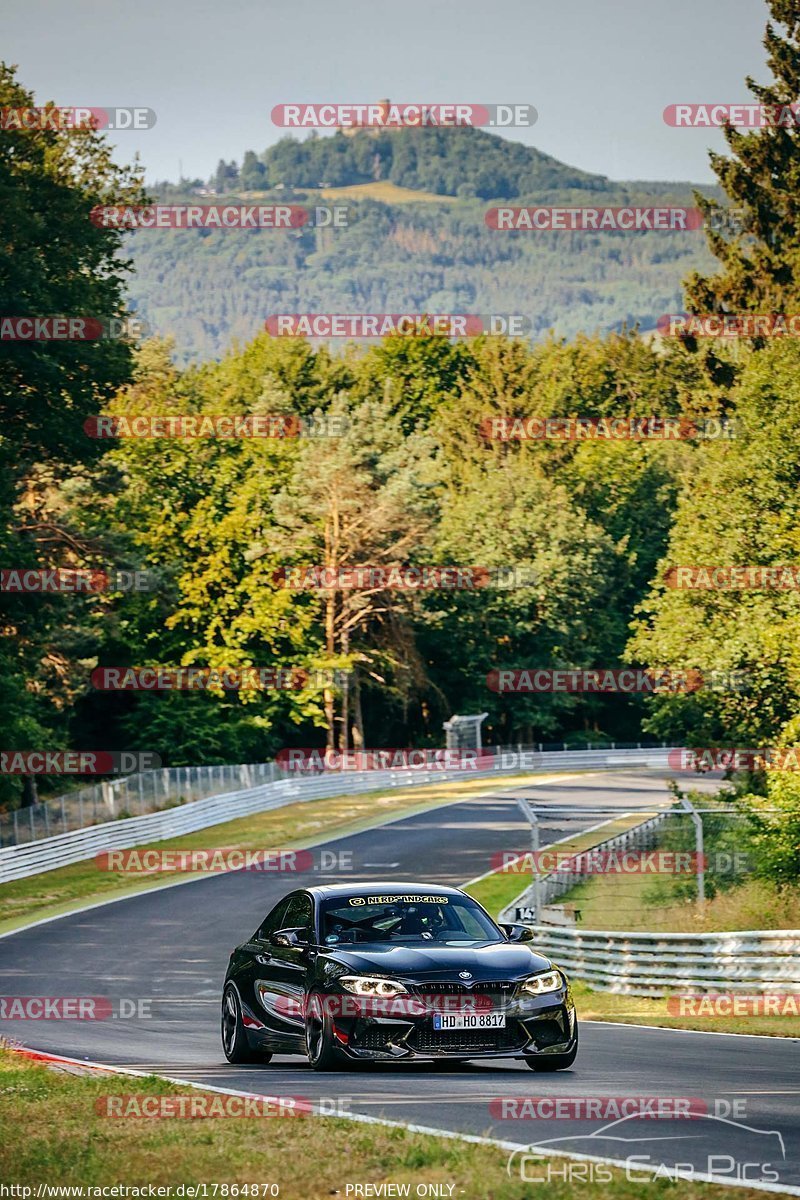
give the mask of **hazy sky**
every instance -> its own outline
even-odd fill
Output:
[[[136,105],[154,108],[159,119],[152,130],[114,135],[120,161],[139,152],[150,180],[186,175],[208,177],[220,157],[240,159],[245,148],[260,151],[284,134],[269,120],[273,104],[285,102],[374,101],[385,96],[407,102],[531,103],[540,115],[535,127],[508,134],[575,166],[619,179],[712,179],[706,149],[724,145],[717,131],[669,128],[662,122],[663,107],[674,102],[734,102],[746,100],[745,74],[765,80],[763,33],[768,11],[762,0],[464,0],[426,0],[422,4],[364,0],[88,0],[4,0],[0,20],[0,54],[19,65],[21,83],[35,91],[37,100],[90,106]]]

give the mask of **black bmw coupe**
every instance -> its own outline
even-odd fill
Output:
[[[569,983],[563,972],[532,948],[533,932],[524,925],[497,925],[476,901],[457,888],[413,883],[374,883],[311,887],[290,893],[274,907],[252,937],[233,951],[226,974],[222,1002],[222,1041],[226,1058],[233,1063],[269,1061],[273,1054],[306,1054],[314,1070],[341,1069],[356,1061],[460,1061],[479,1058],[517,1057],[537,1072],[563,1070],[574,1063],[578,1045],[578,1025]]]

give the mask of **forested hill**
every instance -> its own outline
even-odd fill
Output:
[[[129,292],[134,305],[155,333],[173,337],[178,362],[217,359],[236,341],[247,342],[262,329],[267,316],[283,313],[431,312],[519,314],[529,319],[533,340],[542,340],[550,329],[565,337],[635,325],[652,330],[660,314],[681,310],[681,280],[693,269],[708,270],[711,264],[703,233],[500,233],[486,228],[483,215],[491,204],[513,199],[523,204],[693,204],[690,183],[618,183],[571,168],[533,148],[472,128],[447,128],[283,139],[259,157],[249,150],[240,164],[221,161],[211,179],[157,185],[153,193],[162,200],[224,197],[351,205],[348,229],[273,231],[146,230],[133,234],[127,244],[136,268]]]
[[[288,135],[265,151],[258,159],[252,150],[245,155],[240,170],[233,164],[222,163],[214,182],[220,191],[236,184],[244,188],[273,187],[278,184],[300,188],[334,187],[388,181],[402,187],[449,196],[507,199],[539,190],[572,188],[599,189],[608,187],[609,179],[570,167],[532,147],[498,137],[483,130],[465,127],[360,131],[351,135],[309,136],[301,141]]]

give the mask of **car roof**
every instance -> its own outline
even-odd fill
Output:
[[[420,883],[416,881],[379,881],[354,881],[350,883],[323,885],[309,887],[304,890],[321,900],[354,894],[371,894],[394,895],[417,894],[421,895],[436,894],[459,896],[465,895],[461,890],[452,886]]]

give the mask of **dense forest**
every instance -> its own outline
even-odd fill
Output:
[[[244,344],[257,334],[270,314],[290,312],[420,312],[515,313],[529,318],[532,340],[617,331],[625,326],[653,330],[660,315],[681,310],[681,279],[692,269],[709,270],[713,261],[701,232],[625,235],[617,233],[496,233],[483,221],[488,205],[513,198],[520,204],[693,204],[690,184],[639,183],[619,184],[573,169],[533,149],[476,129],[406,129],[392,132],[283,139],[259,156],[248,150],[241,163],[221,162],[211,179],[157,184],[153,195],[166,200],[259,197],[311,204],[347,203],[348,228],[305,228],[278,234],[272,231],[136,231],[126,247],[136,265],[130,286],[131,301],[154,333],[174,337],[176,360],[184,363],[222,357],[234,340]],[[329,188],[366,185],[366,192],[338,194]],[[400,199],[387,185],[409,189]]]
[[[694,590],[669,586],[679,564],[782,566],[798,556],[800,349],[794,339],[649,342],[630,329],[603,335],[545,338],[538,346],[496,335],[460,340],[400,333],[370,347],[329,348],[261,334],[217,360],[183,367],[168,342],[16,343],[2,357],[2,560],[11,566],[147,570],[147,590],[59,594],[0,593],[3,614],[1,715],[6,745],[142,747],[159,752],[165,764],[261,760],[290,745],[440,745],[443,721],[455,712],[487,711],[486,738],[499,743],[654,736],[688,744],[790,745],[800,728],[800,632],[796,589]],[[0,296],[4,312],[125,314],[129,284],[128,235],[86,224],[85,213],[95,204],[141,199],[140,177],[114,166],[99,135],[27,130],[3,134],[0,174],[9,247]],[[744,135],[728,129],[729,156],[712,156],[727,202],[743,214],[740,229],[707,234],[718,267],[688,275],[684,301],[690,312],[794,312],[800,298],[800,237],[796,231],[798,136],[793,128],[768,128]],[[742,684],[646,696],[498,693],[487,681],[497,669],[621,667],[625,664],[711,676],[734,672]],[[493,440],[484,436],[488,417],[615,417],[728,419],[734,436],[619,440]],[[311,564],[332,568],[424,565],[527,569],[520,585],[457,589],[286,587],[287,572]],[[302,687],[103,692],[90,683],[95,667],[203,667],[223,671],[280,667],[308,672]],[[279,417],[297,436],[96,438],[85,433],[98,415]],[[758,92],[770,103],[797,101],[799,21],[772,0],[782,30],[766,37],[775,84]],[[283,280],[286,312],[298,306],[299,243],[282,243],[280,260],[253,283],[267,310],[270,278]],[[400,245],[410,257],[422,230],[401,229],[389,209],[375,204],[366,218],[376,245]],[[403,186],[453,186],[399,160],[400,141],[369,143]],[[247,256],[267,235],[234,237],[195,238],[202,254]],[[799,784],[787,771],[760,782],[772,802],[796,814]],[[368,312],[377,301],[355,259],[346,303]],[[425,208],[426,253],[434,258],[453,231]],[[0,98],[9,107],[33,102],[10,70],[3,69]],[[641,239],[619,237],[620,268],[628,283]],[[462,250],[491,275],[492,251],[464,235]],[[369,169],[358,138],[342,151],[346,171]],[[434,311],[473,299],[454,289],[435,293]],[[555,170],[549,161],[526,150],[519,171]],[[166,276],[187,235],[173,233],[161,269]],[[783,831],[786,862],[797,854],[793,815]],[[553,288],[571,287],[553,251]],[[283,142],[267,158],[288,174]],[[5,780],[4,799],[19,802],[20,783]],[[514,309],[498,290],[495,310]],[[513,268],[531,286],[521,258]],[[334,174],[320,158],[315,174]]]

